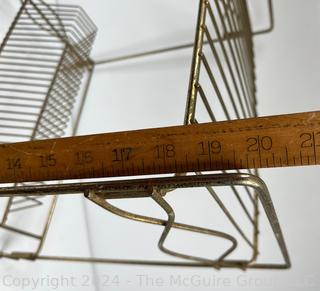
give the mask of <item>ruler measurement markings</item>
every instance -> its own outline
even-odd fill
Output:
[[[315,163],[317,163],[317,159],[316,146],[317,146],[316,143],[315,138],[315,134],[316,133],[312,132],[313,146],[313,150]]]
[[[106,171],[105,173],[104,165],[103,161],[100,162],[101,172],[103,176],[106,176]]]
[[[319,146],[320,112],[262,118],[203,124],[127,132],[65,138],[52,140],[34,141],[0,146],[0,182],[5,183],[31,181],[84,178],[91,177],[145,175],[153,173],[194,172],[198,171],[246,168],[254,168],[283,166],[310,165],[318,163],[317,153]],[[154,155],[155,147],[159,149],[159,162]],[[199,154],[199,143],[203,144],[204,155]],[[311,117],[317,120],[312,122]]]
[[[234,149],[233,150],[233,168],[238,168],[236,164],[236,153]]]
[[[258,140],[258,148],[259,162],[260,167],[262,167],[261,152],[261,145],[260,147],[261,141],[259,134],[257,138]],[[254,168],[256,168],[255,161],[254,159]]]
[[[178,167],[177,161],[178,160],[174,159],[174,166],[175,164],[174,169],[175,172],[179,172]]]
[[[111,164],[112,172],[113,177],[115,174],[114,166],[112,165]]]
[[[142,171],[144,174],[145,170],[145,165],[143,157],[141,160],[142,167]]]
[[[153,173],[157,172],[156,171],[155,161],[154,163],[153,161]]]
[[[286,164],[289,165],[289,159],[288,150],[287,146],[285,146],[286,160]]]
[[[275,168],[276,166],[275,159],[275,155],[273,151],[272,153],[273,165]]]
[[[209,140],[208,142],[208,155],[210,167],[211,169],[211,144]]]
[[[185,154],[186,168],[187,172],[189,172],[190,171],[188,159],[188,155],[186,154]]]

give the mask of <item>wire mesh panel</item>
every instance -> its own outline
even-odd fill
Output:
[[[211,1],[200,1],[197,28],[185,116],[185,124],[191,124],[208,121],[214,122],[218,121],[253,117],[257,117],[256,102],[255,74],[252,32],[246,1],[213,0]],[[257,194],[253,192],[246,186],[239,188],[234,185],[231,177],[229,190],[240,207],[245,220],[252,227],[251,234],[246,231],[245,223],[239,217],[235,217],[233,211],[222,201],[222,196],[227,195],[223,192],[219,193],[213,187],[207,187],[208,192],[219,206],[227,219],[233,226],[239,236],[238,243],[242,242],[251,248],[251,255],[246,259],[232,261],[235,267],[239,262],[244,267],[254,267],[259,252],[258,245],[258,237],[259,231],[258,224],[259,212]],[[201,153],[205,156],[210,155],[210,162],[218,164],[232,163],[232,161],[224,161],[221,155],[221,143],[217,140],[209,140],[199,145]],[[260,266],[275,268],[288,266],[289,261],[283,240],[278,243],[285,261],[284,265],[261,264]],[[247,160],[240,161],[244,166],[250,158],[247,154]]]
[[[0,131],[0,139],[2,143],[8,143],[29,140],[60,137],[64,135],[74,109],[84,77],[91,65],[89,55],[96,33],[96,28],[83,10],[77,6],[63,6],[49,5],[40,0],[28,1],[23,2],[2,43],[0,49],[0,118],[1,122]],[[56,197],[41,198],[30,196],[20,198],[10,198],[5,208],[1,224],[4,229],[40,240],[40,247],[44,238],[56,201]],[[21,225],[17,228],[10,225],[10,221],[21,220],[26,215],[30,215],[29,210],[39,206],[45,209],[38,209],[46,218],[42,219],[45,225],[40,235],[33,234],[30,230],[30,225]],[[12,161],[8,160],[8,167],[12,167],[18,173],[22,163],[18,160]],[[56,162],[53,158],[43,157],[41,166],[46,167]],[[20,220],[17,216],[20,211]]]
[[[87,57],[90,51],[95,35],[95,28],[79,7],[61,6],[55,10],[52,6],[30,1],[25,1],[4,40],[1,46],[0,64],[1,76],[2,121],[1,141],[6,142],[19,141],[29,139],[51,138],[62,136],[69,120],[71,111],[80,86],[84,68],[81,63],[88,62]]]
[[[185,123],[192,123],[196,122],[195,112],[198,92],[211,121],[226,120],[252,117],[256,116],[256,107],[254,61],[252,35],[247,9],[245,1],[210,1],[204,9],[201,21],[204,23],[202,28],[198,26],[197,42],[198,40],[198,50],[194,56],[193,62],[191,83],[190,84]],[[206,83],[206,87],[201,83]]]

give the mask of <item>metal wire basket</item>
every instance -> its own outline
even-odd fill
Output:
[[[85,194],[88,199],[112,213],[132,220],[164,226],[164,230],[157,244],[162,252],[187,261],[173,261],[139,260],[97,258],[62,256],[51,256],[40,254],[41,247],[35,252],[3,252],[2,256],[10,258],[39,259],[84,262],[191,266],[220,268],[224,267],[249,268],[286,268],[291,265],[280,227],[268,190],[256,171],[251,173],[227,172],[211,175],[178,173],[173,177],[156,179],[132,180],[123,181],[31,186],[7,189],[8,193],[19,193],[27,199],[36,199],[29,196],[34,192],[47,194],[76,192]],[[200,0],[195,41],[191,44],[186,44],[118,57],[111,59],[93,61],[88,56],[95,34],[95,27],[87,18],[81,9],[68,6],[49,6],[41,1],[36,4],[32,0],[24,2],[2,46],[0,58],[8,47],[8,42],[25,17],[29,19],[24,29],[30,25],[47,34],[62,46],[60,60],[54,68],[55,75],[49,86],[40,111],[36,115],[35,128],[29,138],[46,138],[62,134],[62,128],[66,125],[67,117],[57,125],[56,116],[63,117],[70,114],[74,98],[77,94],[84,67],[88,67],[92,75],[94,66],[181,49],[192,46],[193,54],[187,101],[184,121],[185,125],[201,122],[208,119],[213,122],[229,119],[253,117],[257,116],[256,106],[253,35],[271,31],[273,26],[272,2],[268,0],[270,21],[270,28],[256,32],[252,30],[246,1],[220,0]],[[206,228],[175,222],[174,208],[162,197],[176,189],[195,187],[206,188],[228,223],[232,225],[236,235],[223,230]],[[228,247],[219,253],[216,258],[205,258],[170,249],[164,245],[171,228],[176,228],[220,238],[228,242]],[[257,263],[259,234],[259,203],[262,204],[284,259],[283,264]],[[151,197],[167,214],[167,220],[132,213],[110,204],[109,199]],[[221,198],[220,190],[221,186],[227,187],[241,210],[241,214],[251,227],[250,236]],[[73,24],[79,29],[83,23],[89,23],[82,33],[74,37],[74,31],[67,30],[70,11],[81,11],[78,15],[81,23]],[[239,259],[233,256],[239,242],[245,244],[252,250],[248,257]],[[214,154],[215,140],[203,145],[204,155],[208,148]],[[43,243],[53,212],[52,206],[41,241]],[[53,49],[51,43],[47,49]],[[54,131],[58,126],[59,132]],[[9,205],[13,205],[11,198]]]

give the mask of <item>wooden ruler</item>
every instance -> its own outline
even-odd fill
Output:
[[[279,167],[311,165],[319,164],[320,158],[320,111],[313,112],[284,115],[211,123],[150,129],[54,139],[0,145],[0,183],[89,178],[175,173],[238,169]]]

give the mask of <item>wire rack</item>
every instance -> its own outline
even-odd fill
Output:
[[[96,34],[96,28],[82,9],[78,6],[48,5],[42,1],[24,1],[9,29],[0,47],[0,99],[1,129],[0,134],[1,142],[5,143],[48,138],[56,138],[64,135],[72,114],[74,110],[81,114],[79,108],[74,109],[79,91],[86,71],[90,70],[90,61],[88,57]],[[57,197],[41,197],[28,196],[20,198],[9,198],[1,222],[1,227],[12,232],[37,239],[39,243],[36,253],[40,251],[56,202]],[[8,221],[17,219],[17,215],[23,216],[30,208],[48,208],[43,230],[39,235],[26,230],[24,225],[19,228],[10,225]],[[74,134],[77,126],[75,123]]]
[[[10,41],[21,34],[20,30],[27,30],[38,48],[41,39],[30,34],[29,28],[47,35],[43,49],[49,52],[46,61],[41,60],[38,69],[52,76],[50,80],[32,78],[31,90],[21,89],[22,98],[31,98],[28,103],[39,97],[38,88],[44,86],[47,90],[41,93],[43,97],[39,107],[32,107],[34,120],[30,129],[30,135],[24,133],[18,138],[44,138],[60,136],[65,128],[79,89],[84,68],[88,66],[90,73],[89,83],[95,66],[192,47],[193,53],[184,122],[185,125],[202,122],[208,120],[213,122],[257,116],[253,40],[253,36],[271,31],[273,26],[272,2],[268,1],[270,27],[261,31],[253,32],[251,27],[247,4],[245,0],[200,0],[196,30],[195,41],[191,43],[103,60],[92,60],[88,57],[95,34],[95,27],[79,7],[61,5],[57,6],[29,0],[24,2],[1,47],[0,61],[10,47]],[[224,172],[210,176],[199,173],[190,176],[185,173],[177,173],[176,176],[164,179],[117,181],[113,182],[79,183],[70,186],[59,185],[18,187],[20,195],[31,195],[33,191],[42,191],[48,194],[74,191],[82,193],[91,201],[112,213],[136,221],[165,226],[157,245],[161,251],[171,256],[183,259],[183,262],[172,261],[138,260],[57,256],[47,256],[40,253],[41,247],[35,252],[23,252],[1,253],[5,257],[68,261],[156,265],[172,265],[223,268],[286,268],[291,265],[280,227],[268,190],[255,171],[250,173]],[[164,196],[175,189],[183,189],[189,187],[200,187],[206,189],[226,219],[232,226],[237,235],[217,229],[210,229],[176,222],[174,208],[165,200]],[[172,228],[176,228],[220,238],[228,242],[228,247],[214,258],[205,258],[170,249],[165,246],[166,239]],[[259,253],[259,206],[261,202],[283,257],[284,264],[256,263]],[[136,197],[140,195],[150,197],[167,213],[167,220],[132,213],[119,208],[110,203],[111,199]],[[233,199],[241,208],[241,212],[251,227],[249,234],[220,197],[221,186],[228,187]],[[236,259],[232,256],[240,243],[246,244],[252,252],[247,258]],[[53,211],[51,206],[42,239],[42,244],[49,226]],[[21,39],[19,45],[32,49],[36,46],[27,40],[27,45]],[[38,205],[38,199],[28,196],[27,199]],[[29,65],[33,68],[38,60],[36,56]],[[210,147],[214,155],[215,141],[211,141]],[[20,56],[18,52],[14,52],[22,61],[26,56]],[[14,80],[20,86],[26,86],[19,80]],[[84,97],[88,91],[88,84],[84,92]],[[10,208],[13,204],[12,199],[9,200]],[[84,109],[81,103],[80,112]],[[27,130],[25,127],[16,130]],[[151,183],[154,187],[146,187]],[[10,62],[8,71],[12,68]]]

